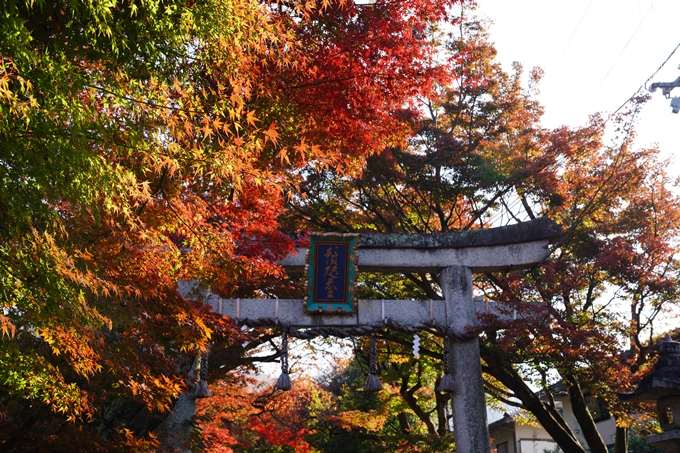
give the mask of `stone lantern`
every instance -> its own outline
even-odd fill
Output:
[[[652,402],[657,404],[657,414],[663,432],[645,438],[646,442],[667,453],[680,453],[680,343],[671,340],[667,334],[665,340],[658,346],[659,358],[652,371],[644,377],[636,390],[629,394],[619,394],[620,400],[635,402]]]

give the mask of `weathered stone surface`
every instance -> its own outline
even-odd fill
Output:
[[[195,419],[197,403],[197,398],[188,391],[185,391],[176,401],[170,413],[161,424],[159,424],[153,432],[160,439],[162,439],[162,444],[158,451],[165,452],[186,453],[190,453],[193,439],[195,434]],[[199,362],[195,359],[189,374],[187,383],[195,382],[196,378],[196,368]]]
[[[436,272],[448,266],[462,266],[470,268],[475,272],[509,271],[524,268],[540,262],[547,258],[550,252],[549,245],[560,237],[563,233],[560,227],[546,218],[540,218],[533,221],[502,227],[451,233],[413,234],[361,234],[358,250],[358,266],[360,272]],[[308,249],[302,248],[278,262],[290,273],[303,273],[306,264],[305,257]]]
[[[621,400],[633,402],[655,402],[662,398],[671,394],[676,394],[680,395],[680,382],[670,382],[665,379],[660,379],[654,376],[647,375],[642,380],[635,392],[628,394],[622,393],[618,394]],[[680,381],[680,376],[676,376],[675,379]]]
[[[666,453],[680,453],[680,430],[672,430],[646,437],[645,440],[649,445],[652,445]]]
[[[422,272],[435,273],[446,267],[453,266],[462,266],[470,268],[475,273],[480,273],[502,271],[508,271],[525,268],[545,260],[550,254],[548,239],[534,242],[483,247],[438,249],[400,248],[401,249],[381,248],[358,249],[358,267],[360,272],[378,272],[393,273]],[[295,255],[289,255],[278,263],[290,273],[303,273],[306,265],[305,256],[307,249],[299,249]]]
[[[658,346],[659,358],[652,372],[644,376],[638,387],[632,394],[619,394],[619,399],[636,402],[655,402],[657,406],[657,413],[663,433],[646,437],[645,441],[667,453],[680,453],[680,343],[673,341],[667,334],[665,340]]]
[[[300,299],[279,299],[278,319],[280,323],[287,324],[297,328],[321,326],[350,327],[370,325],[381,320],[385,317],[404,325],[413,325],[433,319],[443,325],[450,325],[459,314],[455,310],[449,313],[444,300],[421,301],[411,300],[359,300],[357,313],[346,315],[308,313],[304,311],[304,301]],[[277,314],[276,299],[242,299],[237,303],[237,299],[221,299],[214,297],[206,301],[217,312],[227,317],[253,320],[266,318],[275,319]],[[518,316],[510,308],[494,302],[479,301],[475,303],[475,316],[463,327],[462,333],[468,328],[474,328],[480,324],[476,314],[484,314],[495,315],[499,321],[512,321]]]
[[[165,420],[154,431],[156,437],[163,439],[163,444],[159,450],[165,452],[190,453],[195,428],[196,402],[196,398],[187,393],[181,395],[175,403],[171,412]]]
[[[305,313],[303,300],[226,300],[204,293],[205,300],[219,313],[238,319],[267,320],[273,324],[286,324],[296,327],[315,327],[319,326],[350,327],[370,325],[387,318],[404,325],[411,326],[434,319],[439,323],[450,327],[456,332],[464,334],[479,324],[478,313],[495,313],[503,320],[514,320],[514,314],[492,303],[475,302],[472,297],[472,273],[520,269],[542,262],[550,253],[549,245],[562,235],[562,228],[545,218],[530,222],[499,228],[453,233],[443,233],[426,235],[362,234],[358,251],[359,272],[440,272],[440,282],[445,301],[396,301],[364,300],[358,302],[357,313],[349,315]],[[468,341],[458,342],[450,341],[451,356],[453,363],[452,375],[457,389],[452,396],[453,419],[456,438],[456,451],[460,453],[490,453],[490,448],[478,338]],[[290,272],[304,272],[306,250],[301,249],[279,262]],[[188,283],[181,291],[188,294],[193,291]]]
[[[465,342],[450,342],[453,369],[452,374],[456,387],[452,400],[452,411],[457,453],[490,453],[490,438],[486,415],[485,395],[483,383],[478,338]],[[462,267],[448,267],[441,272],[440,283],[449,311],[452,315],[451,326],[457,332],[464,332],[467,326],[476,322],[476,308],[472,296],[472,274],[469,269]]]
[[[544,240],[555,240],[563,234],[562,228],[547,218],[543,217],[531,221],[500,227],[459,232],[444,232],[428,234],[361,234],[359,249],[378,248],[458,248],[506,245]]]

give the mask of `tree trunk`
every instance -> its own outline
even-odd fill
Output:
[[[402,384],[400,388],[400,394],[409,407],[413,412],[426,426],[429,435],[435,435],[437,432],[435,427],[428,413],[419,406],[414,394],[418,390],[422,387],[419,383],[409,389],[408,386],[409,375],[402,378]]]
[[[449,430],[449,425],[447,416],[446,411],[446,407],[450,400],[450,395],[447,393],[435,392],[436,406],[438,425],[437,431],[440,437],[443,437],[448,434]],[[440,383],[438,378],[435,388]]]
[[[563,418],[555,409],[544,404],[540,399],[526,384],[518,373],[513,369],[511,365],[506,363],[493,351],[491,346],[486,345],[482,349],[482,357],[487,364],[487,372],[513,391],[517,398],[521,400],[525,408],[531,412],[542,426],[565,453],[587,453],[571,431]]]
[[[620,427],[616,426],[615,444],[614,453],[628,453],[628,428]]]
[[[401,412],[397,414],[397,418],[399,422],[400,428],[402,433],[406,435],[410,434],[410,427],[407,414],[405,412]]]
[[[608,453],[608,450],[587,407],[584,396],[577,381],[572,380],[569,384],[569,393],[573,411],[582,433],[592,453]]]

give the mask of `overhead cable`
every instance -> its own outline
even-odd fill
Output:
[[[560,63],[566,52],[569,46],[580,26],[583,20],[593,1],[594,0],[590,0],[590,1],[583,13],[571,36],[558,60],[558,61],[553,70],[549,78],[544,87],[544,91],[548,86],[558,68]]]
[[[615,111],[610,114],[605,122],[607,122],[627,104],[637,95],[641,92],[643,88],[647,90],[647,84],[667,63],[670,59],[680,47],[680,43],[679,43],[654,73],[650,76],[648,78],[620,107],[618,107]]]
[[[646,18],[653,9],[654,6],[658,0],[655,1],[640,22],[638,26],[633,33],[625,45],[620,53],[612,64],[610,68],[598,86],[595,92],[589,101],[584,108],[585,111],[592,102],[598,93],[600,89],[618,61],[625,51],[630,43],[633,39],[642,26]]]

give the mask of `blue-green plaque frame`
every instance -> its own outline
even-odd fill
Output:
[[[359,234],[345,233],[315,233],[310,236],[310,248],[306,258],[307,292],[305,299],[305,311],[319,313],[352,314],[357,312],[357,302],[355,288],[355,282],[358,271],[358,254]]]

